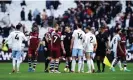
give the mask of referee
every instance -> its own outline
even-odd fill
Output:
[[[101,26],[103,27],[100,27],[100,31],[98,35],[96,36],[97,42],[97,46],[98,44],[96,52],[97,66],[98,68],[97,73],[100,73],[101,72],[100,63],[102,63],[102,72],[104,72],[105,68],[105,64],[103,62],[104,58],[106,54],[106,51],[108,48],[109,47],[108,42],[109,41],[108,38],[107,34],[105,32],[105,26]]]

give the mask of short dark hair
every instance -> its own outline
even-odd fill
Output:
[[[122,29],[117,29],[116,28],[115,33],[117,33]]]
[[[16,29],[19,30],[20,30],[21,26],[22,25],[16,25]]]
[[[77,25],[78,28],[82,28],[82,26],[79,22]]]
[[[85,28],[88,30],[91,30],[91,27],[89,26]]]

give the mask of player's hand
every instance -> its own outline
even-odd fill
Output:
[[[43,49],[46,51],[49,49],[45,48]]]
[[[96,48],[94,48],[94,52],[96,52]]]
[[[72,46],[70,46],[70,52],[72,52]]]
[[[63,50],[63,54],[66,54],[66,52],[67,51]]]

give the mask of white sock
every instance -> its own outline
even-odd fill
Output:
[[[76,71],[75,70],[76,61],[74,60],[72,60],[72,71]]]
[[[111,64],[112,68],[116,60],[116,58],[114,58],[112,62],[112,66]]]
[[[82,62],[81,70],[84,71],[84,59]]]
[[[16,59],[14,57],[12,60],[13,70],[15,70],[16,63]]]
[[[95,69],[93,60],[91,58],[90,62],[91,60],[91,64],[93,71]]]
[[[80,59],[79,58],[78,65],[78,72],[80,72],[82,64],[82,60]]]
[[[17,71],[19,71],[20,64],[20,60],[17,60]]]
[[[91,71],[91,60],[87,60],[88,71]]]
[[[121,61],[118,61],[118,65],[120,69],[122,68],[121,63]]]

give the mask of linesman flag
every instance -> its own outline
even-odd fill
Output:
[[[111,64],[106,56],[105,55],[103,63],[108,66],[111,67]]]

